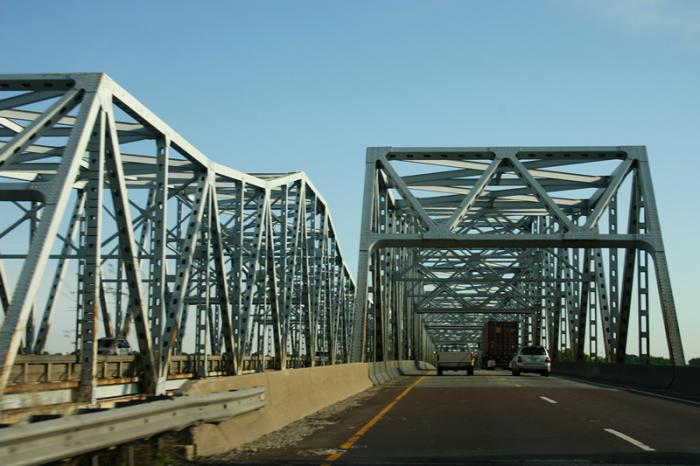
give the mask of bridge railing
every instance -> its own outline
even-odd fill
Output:
[[[12,393],[77,387],[80,379],[81,365],[76,355],[17,355],[5,393]],[[117,356],[109,355],[97,357],[97,373],[98,384],[128,383],[137,381],[142,369],[138,356],[131,355]],[[198,378],[196,370],[202,362],[199,355],[178,355],[172,357],[168,373],[168,380]],[[276,362],[273,357],[264,360],[254,357],[246,357],[241,366],[241,373],[249,373],[259,371],[262,366],[266,370],[276,370]],[[224,355],[206,356],[209,376],[225,375],[226,371]],[[304,367],[306,361],[301,358],[288,358],[286,369]],[[316,365],[325,365],[320,360]]]

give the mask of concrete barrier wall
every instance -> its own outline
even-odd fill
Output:
[[[265,408],[216,424],[203,424],[191,429],[192,438],[197,456],[206,456],[223,453],[266,434],[371,387],[367,364],[359,363],[277,371],[197,381],[183,387],[185,394],[201,394],[255,387],[264,387],[266,404]]]
[[[683,395],[695,398],[700,398],[700,367],[674,367],[674,379],[671,388],[672,391]]]
[[[606,383],[616,384],[643,389],[669,390],[671,392],[693,397],[700,397],[700,367],[683,367],[648,365],[620,364],[601,364],[577,362],[559,362],[555,361],[553,365],[553,373]]]
[[[435,367],[428,363],[421,361],[405,360],[395,361],[390,361],[371,363],[368,364],[368,374],[370,379],[375,386],[397,378],[403,375],[423,375],[426,371],[435,370]]]
[[[219,378],[188,381],[180,390],[186,395],[204,394],[255,387],[264,387],[266,404],[263,409],[216,424],[201,424],[190,430],[197,457],[223,453],[283,427],[288,424],[376,385],[396,379],[402,375],[419,375],[434,368],[427,363],[410,361],[387,361],[374,363],[357,363],[286,370]]]
[[[663,366],[620,364],[601,364],[577,362],[558,362],[554,361],[552,372],[556,374],[567,375],[603,382],[633,386],[642,388],[665,389],[670,388],[674,374],[673,366]]]

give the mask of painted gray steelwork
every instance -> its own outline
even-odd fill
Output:
[[[566,352],[581,360],[585,353],[621,363],[627,353],[631,318],[635,310],[637,339],[633,347],[644,361],[649,361],[650,277],[654,274],[669,353],[675,366],[685,363],[646,150],[643,146],[619,147],[521,147],[417,148],[374,147],[367,150],[353,350],[354,361],[415,358],[430,361],[432,352],[442,347],[477,346],[482,323],[491,319],[520,321],[520,343],[544,343],[555,356]],[[618,222],[625,221],[627,228],[618,230]]]
[[[327,203],[303,173],[248,175],[210,160],[105,74],[0,75],[0,201],[4,201],[0,257],[0,301],[5,315],[0,332],[0,393],[9,382],[16,354],[42,353],[58,320],[58,333],[71,331],[64,322],[75,321],[75,348],[80,360],[80,400],[95,401],[98,336],[128,337],[137,344],[142,392],[163,393],[172,356],[185,353],[197,356],[197,376],[208,376],[207,357],[224,355],[226,374],[349,361],[355,286],[342,256]],[[40,316],[35,336],[35,316]]]

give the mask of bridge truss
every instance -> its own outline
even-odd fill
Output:
[[[366,165],[353,350],[354,360],[429,359],[436,348],[478,347],[482,325],[489,320],[519,321],[520,344],[545,344],[554,356],[582,359],[587,355],[623,363],[631,341],[642,362],[649,362],[651,337],[652,297],[658,296],[669,354],[674,365],[685,363],[646,150],[643,146],[626,147],[368,148]]]
[[[192,354],[196,376],[207,376],[212,366],[207,361],[217,354],[223,362],[217,374],[237,374],[244,371],[329,364],[349,361],[355,286],[344,261],[326,202],[303,173],[248,175],[211,161],[105,74],[0,76],[0,198],[4,209],[0,237],[0,303],[5,313],[0,334],[0,393],[8,383],[17,354],[45,353],[52,334],[58,340],[72,334],[80,369],[80,400],[95,401],[99,337],[126,338],[136,342],[143,393],[162,393],[173,355]]]

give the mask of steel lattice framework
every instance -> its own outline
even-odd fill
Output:
[[[345,362],[349,359],[355,286],[342,257],[328,205],[303,173],[251,175],[214,163],[103,73],[57,75],[0,75],[0,198],[4,206],[0,260],[15,263],[16,277],[0,268],[0,301],[5,313],[0,336],[0,392],[6,386],[17,353],[42,353],[55,322],[75,321],[75,343],[81,366],[80,398],[94,402],[98,336],[135,338],[138,342],[144,393],[162,393],[172,355],[188,352],[196,356],[198,376],[207,376],[207,357],[223,354],[224,373],[238,374],[245,363],[257,370]],[[68,310],[59,311],[59,300],[69,297]]]
[[[515,320],[520,322],[520,343],[545,343],[553,354],[567,350],[580,360],[587,351],[594,358],[601,353],[609,361],[624,362],[630,333],[636,326],[638,352],[642,361],[649,361],[650,337],[650,280],[655,277],[668,348],[673,364],[685,363],[646,150],[643,146],[626,147],[369,148],[367,153],[353,348],[354,360],[427,359],[436,347],[476,346],[484,320]]]

